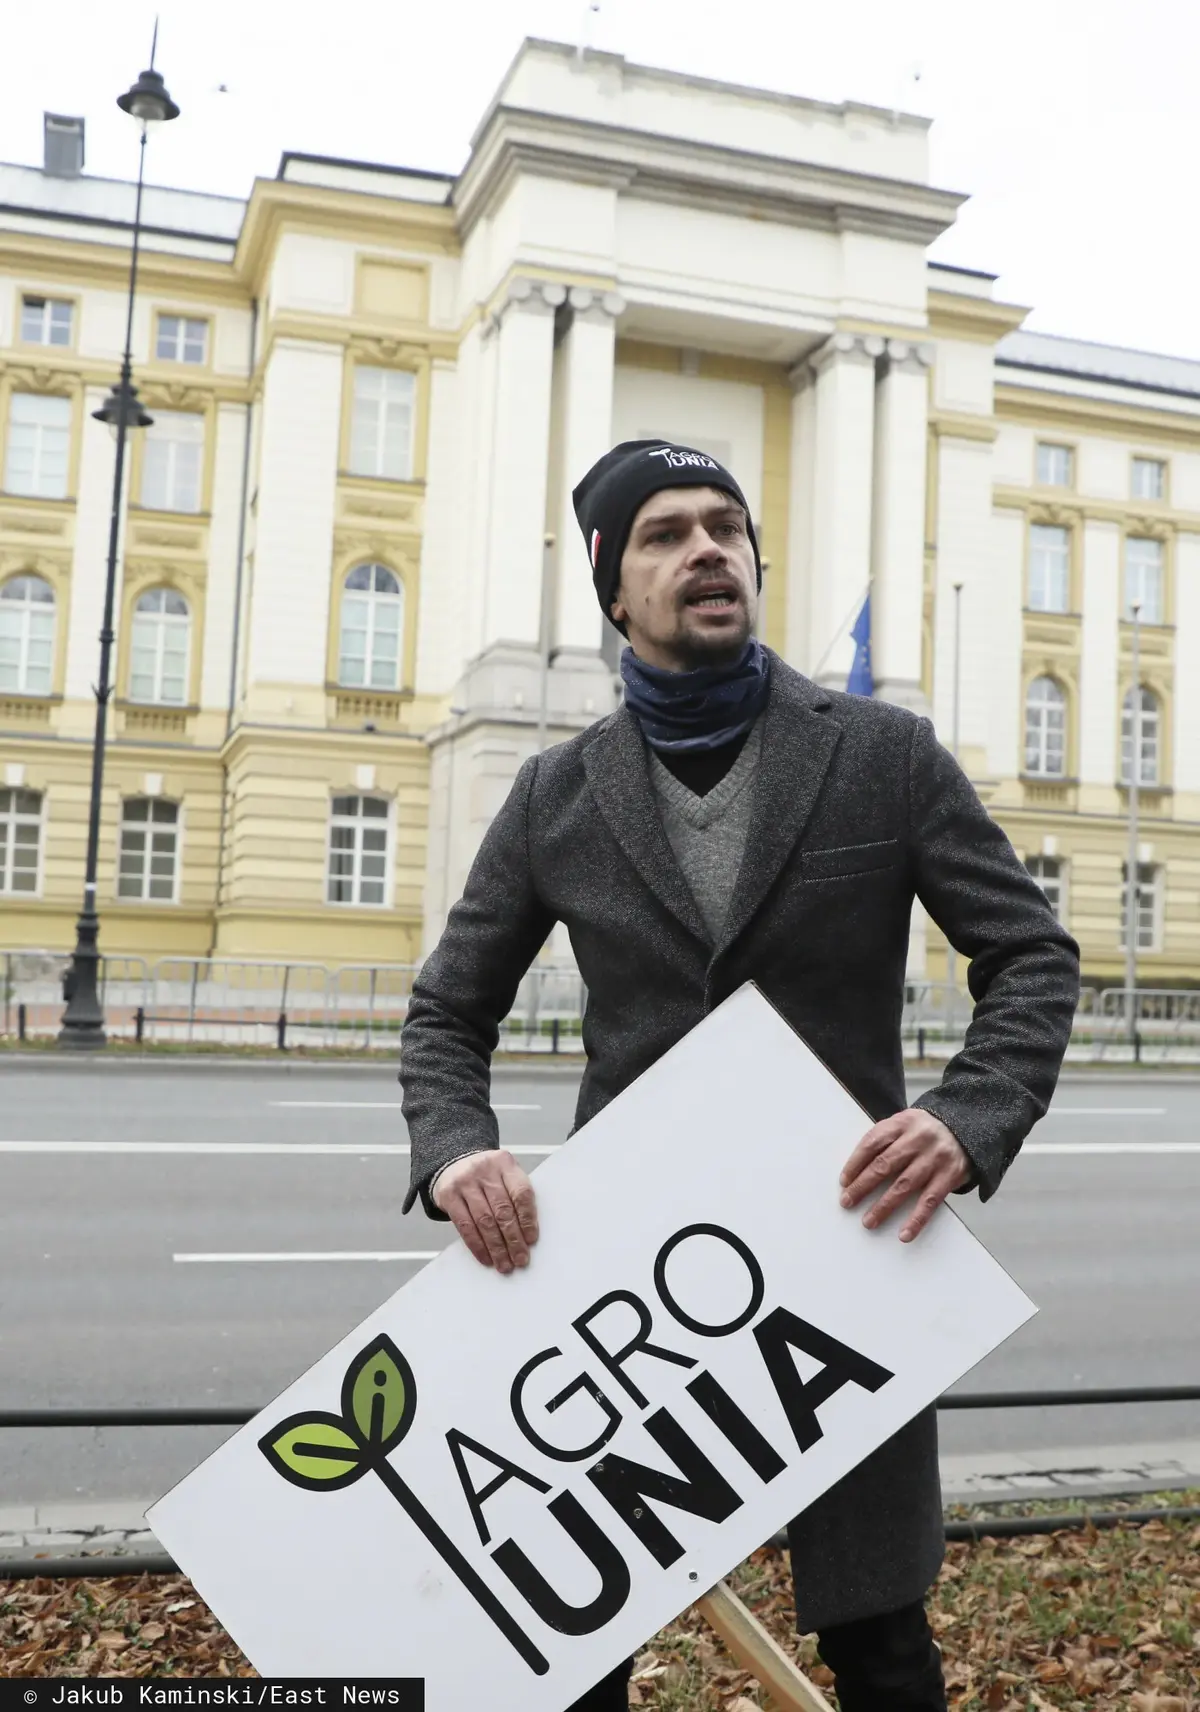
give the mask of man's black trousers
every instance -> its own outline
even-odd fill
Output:
[[[897,1611],[821,1630],[817,1635],[819,1655],[833,1672],[841,1712],[946,1712],[947,1706],[940,1657],[921,1601]],[[632,1661],[627,1661],[571,1706],[567,1712],[627,1712]]]

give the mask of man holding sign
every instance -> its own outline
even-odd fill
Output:
[[[829,1190],[849,1211],[880,1191],[860,1216],[872,1230],[900,1212],[900,1241],[912,1242],[950,1193],[976,1187],[988,1199],[1052,1096],[1078,996],[1078,950],[928,720],[888,703],[821,690],[753,638],[762,567],[750,514],[736,479],[705,452],[652,440],[618,445],[595,465],[573,494],[601,608],[630,642],[621,659],[625,704],[575,738],[525,762],[483,841],[461,899],[415,984],[402,1040],[404,1109],[413,1147],[407,1212],[419,1195],[429,1216],[451,1220],[477,1260],[504,1273],[527,1265],[539,1232],[533,1185],[499,1141],[490,1101],[490,1058],[520,982],[557,920],[566,923],[588,997],[583,1029],[587,1057],[574,1128],[584,1125],[744,982],[752,981],[876,1119]],[[844,1712],[933,1712],[946,1706],[940,1663],[923,1605],[944,1551],[935,1416],[927,1409],[796,1519],[789,1530],[799,1629],[816,1631]],[[975,1016],[940,1085],[907,1108],[900,1031],[911,909],[916,897],[967,960]],[[576,1703],[577,1712],[612,1712],[627,1705],[628,1664]]]

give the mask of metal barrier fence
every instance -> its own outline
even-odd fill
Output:
[[[0,1409],[0,1429],[93,1428],[187,1426],[243,1426],[257,1415],[260,1409],[232,1406],[171,1406],[159,1408],[101,1409],[90,1408]],[[939,1411],[1200,1401],[1200,1385],[965,1393],[947,1394],[937,1401]],[[1065,1528],[1141,1523],[1168,1518],[1188,1521],[1200,1516],[1200,1507],[1167,1506],[1139,1511],[1106,1511],[951,1521],[946,1526],[947,1539],[1046,1533]],[[180,1574],[179,1566],[168,1555],[136,1552],[118,1556],[0,1558],[0,1579],[109,1577],[133,1574]],[[785,1536],[776,1536],[774,1543],[786,1544]]]
[[[129,954],[101,957],[101,992],[110,1036],[139,1044],[303,1047],[366,1052],[396,1046],[419,965],[351,964],[330,967],[312,961],[168,958],[151,961]],[[1073,1061],[1200,1062],[1200,989],[1138,989],[1132,997],[1124,988],[1088,988],[1082,992],[1067,1058]],[[581,1051],[585,987],[574,966],[539,963],[526,974],[501,1029],[500,1050],[569,1054]],[[70,960],[68,952],[39,949],[0,951],[0,1035],[28,1039],[57,1035],[63,1008],[61,981]],[[959,1049],[973,1009],[969,993],[941,981],[907,983],[901,1024],[906,1056],[927,1060],[946,1059]]]

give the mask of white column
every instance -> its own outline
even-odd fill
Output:
[[[816,417],[816,377],[809,365],[802,362],[791,371],[792,397],[789,481],[789,528],[787,558],[787,593],[784,656],[789,665],[801,671],[810,670],[817,660],[811,652],[811,586],[813,571],[813,505]]]
[[[1200,796],[1200,535],[1181,531],[1176,540],[1175,589],[1176,611],[1176,652],[1174,754],[1174,782],[1177,792]]]
[[[869,585],[871,562],[872,481],[876,360],[885,350],[879,337],[836,333],[811,360],[816,377],[810,602],[809,670],[821,684],[844,690],[855,650],[849,631]]]
[[[495,387],[491,428],[491,451],[484,552],[485,570],[483,648],[502,641],[536,647],[539,635],[543,544],[546,526],[547,486],[555,308],[566,299],[563,286],[515,278],[494,330]]]
[[[874,492],[872,544],[872,664],[877,696],[928,714],[929,708],[921,687],[922,623],[924,580],[928,375],[933,349],[892,339],[887,346],[888,365],[876,392]]]
[[[571,493],[590,467],[612,447],[613,383],[615,355],[615,319],[624,311],[624,300],[615,293],[600,294],[577,286],[569,291],[568,302],[573,314],[562,348],[561,499],[557,524],[557,597],[554,635],[557,648],[600,650],[604,621],[594,591],[587,551],[573,509]]]
[[[65,674],[65,693],[68,700],[91,701],[98,670],[114,474],[115,447],[106,427],[93,419],[92,412],[104,402],[105,394],[102,388],[86,388],[83,405],[83,440],[78,493],[76,500],[75,533],[69,611],[57,613],[58,625],[67,624]],[[130,446],[127,441],[122,518],[122,537],[127,515]],[[119,629],[121,600],[119,580],[114,603],[114,631]],[[85,728],[89,728],[94,712],[94,703],[85,713]],[[113,670],[117,662],[114,648]]]

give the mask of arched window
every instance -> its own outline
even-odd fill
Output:
[[[1159,702],[1154,693],[1143,686],[1140,691],[1141,703],[1139,785],[1157,785],[1160,775],[1160,739],[1161,723]],[[1126,784],[1130,783],[1132,770],[1131,764],[1134,736],[1134,691],[1131,687],[1124,699],[1121,730],[1121,782]]]
[[[375,563],[356,566],[346,576],[342,601],[339,655],[339,684],[348,687],[393,690],[400,688],[400,659],[403,631],[403,591],[397,576],[385,566]]]
[[[0,691],[31,695],[50,695],[52,687],[55,623],[54,591],[46,581],[36,575],[26,574],[11,578],[0,587]]]
[[[160,587],[143,593],[137,601],[132,622],[130,658],[130,699],[139,702],[183,705],[187,699],[190,618],[188,604],[176,590]]]
[[[1051,777],[1063,777],[1066,770],[1066,698],[1062,687],[1052,678],[1042,676],[1033,680],[1027,690],[1025,712],[1025,773]]]

